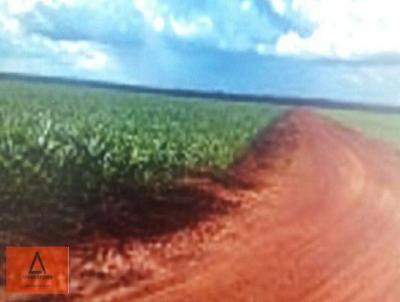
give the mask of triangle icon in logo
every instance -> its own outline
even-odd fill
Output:
[[[43,262],[40,256],[39,252],[36,252],[32,262],[29,270],[29,274],[39,275],[40,274],[46,274],[46,270],[44,266]]]

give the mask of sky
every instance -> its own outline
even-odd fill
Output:
[[[329,98],[334,100],[392,104],[400,105],[400,20],[398,13],[400,6],[393,0],[179,0],[0,0],[0,71],[96,80],[169,88],[193,89],[284,96]]]

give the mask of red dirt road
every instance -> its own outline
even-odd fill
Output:
[[[113,301],[172,301],[315,301],[400,301],[400,157],[392,150],[331,122],[326,121],[314,114],[296,110],[288,116],[281,127],[298,129],[291,139],[296,141],[297,147],[290,155],[290,163],[283,171],[267,174],[262,165],[254,166],[252,171],[260,184],[274,178],[275,193],[271,195],[271,188],[258,190],[258,200],[246,214],[235,222],[236,236],[228,242],[216,244],[214,252],[184,277],[171,278],[160,283],[147,285],[144,289],[126,293]],[[251,156],[260,156],[258,151]],[[262,158],[258,158],[258,162],[262,163]]]
[[[254,147],[231,172],[243,183],[226,185],[211,185],[211,189],[226,199],[234,199],[242,206],[231,215],[223,215],[214,221],[225,226],[211,238],[206,236],[200,252],[179,252],[180,257],[167,260],[149,255],[146,263],[153,259],[155,273],[148,278],[139,282],[128,278],[124,284],[108,285],[100,278],[92,291],[75,298],[79,301],[94,301],[184,302],[238,301],[242,302],[361,301],[400,301],[400,155],[393,149],[307,111],[298,110],[290,113],[269,133],[261,135]],[[178,245],[173,242],[169,246],[173,251]]]

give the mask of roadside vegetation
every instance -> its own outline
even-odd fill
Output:
[[[378,113],[347,110],[324,110],[320,112],[331,118],[340,122],[345,125],[353,128],[364,133],[370,137],[383,140],[399,148],[400,148],[400,114],[388,114]]]

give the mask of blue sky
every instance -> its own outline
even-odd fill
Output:
[[[61,76],[173,88],[181,88],[309,97],[321,97],[341,100],[400,104],[400,23],[396,1],[389,0],[184,0],[0,0],[0,71]]]

